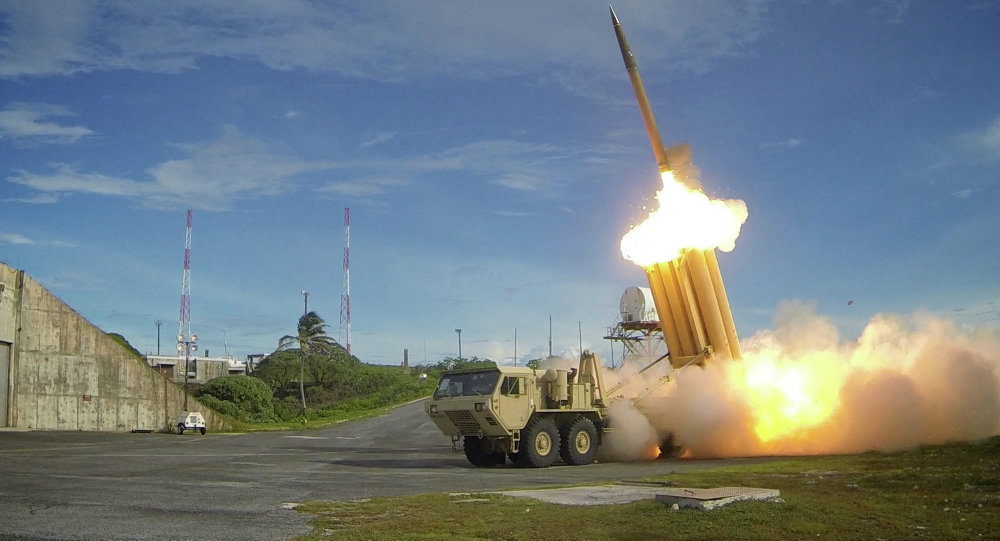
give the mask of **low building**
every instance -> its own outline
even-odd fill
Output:
[[[146,362],[165,377],[177,383],[184,383],[185,364],[187,364],[188,382],[195,384],[203,384],[214,378],[230,375],[241,375],[247,373],[247,363],[232,357],[218,358],[194,356],[186,359],[182,356],[146,355]]]

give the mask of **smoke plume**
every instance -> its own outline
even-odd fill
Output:
[[[843,341],[831,321],[817,314],[813,303],[787,302],[778,306],[774,330],[761,332],[744,342],[744,361],[711,361],[703,367],[692,366],[675,373],[668,392],[637,401],[633,407],[627,399],[609,413],[615,430],[609,436],[609,452],[620,461],[650,456],[650,448],[671,434],[688,457],[709,457],[851,453],[872,450],[892,452],[920,445],[980,439],[1000,433],[1000,341],[994,329],[962,330],[950,321],[923,314],[908,316],[880,315],[873,318],[856,341]]]

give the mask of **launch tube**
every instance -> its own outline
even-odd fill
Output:
[[[742,360],[742,352],[735,326],[731,308],[722,278],[721,273],[716,254],[714,250],[705,250],[705,257],[710,275],[714,286],[730,350],[731,358],[735,360]]]
[[[731,351],[715,287],[712,282],[703,250],[690,250],[685,256],[687,267],[691,274],[696,295],[698,308],[709,342],[712,346],[715,354],[727,358],[731,358]]]
[[[720,357],[738,360],[742,357],[731,310],[714,249],[705,250],[689,249],[679,258],[669,262],[661,262],[646,267],[647,276],[659,316],[661,329],[665,335],[672,362],[683,362],[680,358],[698,356],[708,346]],[[611,7],[611,19],[623,59],[661,174],[671,172],[671,167],[632,52],[620,21]],[[692,190],[701,190],[690,175],[679,175],[674,178]]]

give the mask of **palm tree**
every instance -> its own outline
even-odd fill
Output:
[[[301,401],[303,412],[306,408],[304,389],[304,372],[305,360],[311,351],[322,351],[334,345],[335,341],[327,335],[325,330],[327,325],[321,317],[315,312],[309,312],[300,317],[298,322],[297,335],[286,335],[279,339],[277,351],[289,349],[294,345],[298,345],[300,360],[300,374],[299,381]]]

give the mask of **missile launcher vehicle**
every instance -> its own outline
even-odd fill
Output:
[[[425,411],[443,433],[451,437],[454,450],[462,442],[466,458],[475,466],[485,467],[505,464],[509,458],[515,464],[538,468],[548,467],[560,460],[567,465],[585,465],[594,462],[603,439],[612,428],[608,422],[607,408],[615,401],[625,397],[615,395],[622,385],[605,392],[599,358],[595,353],[583,352],[578,367],[568,370],[501,366],[486,368],[449,371],[442,374],[435,392],[425,406]],[[669,373],[632,400],[639,400],[670,379]],[[665,357],[645,366],[641,373],[669,357]]]

